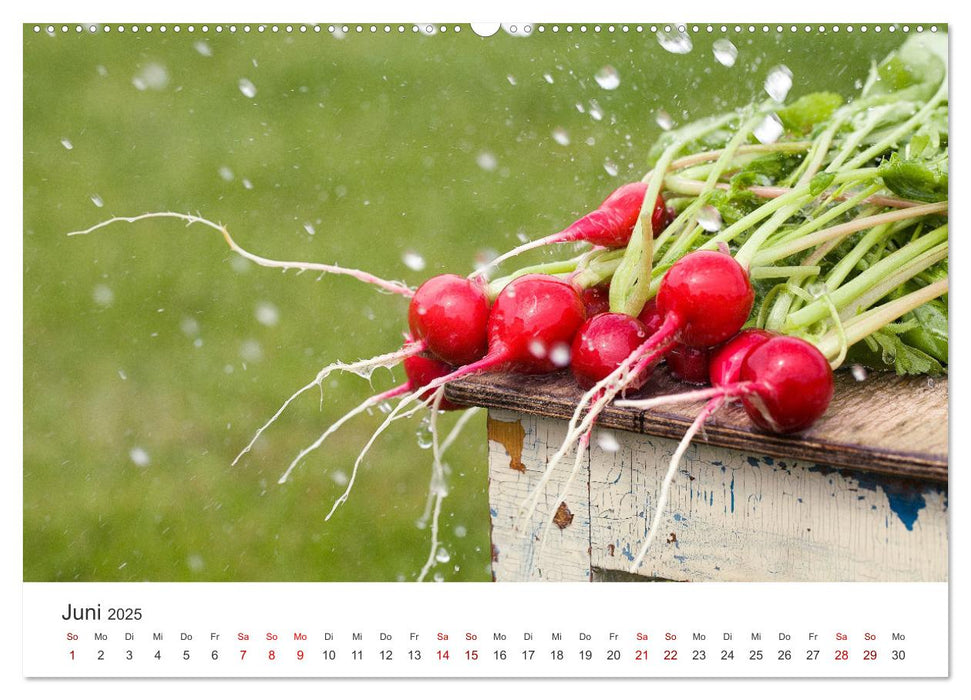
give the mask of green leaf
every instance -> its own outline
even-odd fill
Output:
[[[948,199],[948,181],[947,158],[941,163],[931,163],[914,159],[904,159],[893,153],[891,158],[880,165],[878,173],[890,190],[904,198],[926,202],[939,202]]]
[[[829,119],[833,112],[844,103],[843,97],[838,94],[830,92],[818,92],[803,96],[791,104],[775,112],[789,132],[800,134],[808,134],[813,130],[814,126]]]
[[[846,364],[859,364],[875,369],[893,369],[899,375],[918,375],[923,374],[936,375],[944,373],[944,367],[935,358],[920,350],[909,345],[899,336],[884,329],[871,334],[864,342],[857,343],[850,348],[847,354]]]
[[[949,332],[947,307],[942,301],[935,299],[919,307],[906,317],[915,320],[917,324],[915,328],[904,333],[899,337],[909,345],[924,352],[944,364],[948,363]]]
[[[899,49],[891,53],[876,67],[875,78],[864,92],[865,97],[891,96],[898,100],[903,99],[926,100],[932,95],[946,75],[947,67],[947,35],[927,35],[909,37]]]

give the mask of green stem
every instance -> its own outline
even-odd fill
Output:
[[[543,263],[524,267],[506,276],[490,281],[487,287],[487,293],[490,301],[494,301],[505,286],[514,280],[528,274],[546,274],[551,275],[569,273],[575,271],[583,256],[568,260]]]
[[[835,306],[839,309],[845,308],[871,288],[877,285],[886,277],[932,247],[947,240],[948,227],[945,225],[924,235],[919,239],[910,243],[885,257],[865,271],[836,289],[828,291]],[[783,330],[789,332],[804,328],[824,318],[828,312],[827,307],[820,299],[789,315]]]

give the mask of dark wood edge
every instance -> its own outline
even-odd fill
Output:
[[[706,426],[704,439],[711,445],[779,458],[854,471],[891,475],[908,479],[946,483],[948,479],[948,454],[930,454],[889,450],[871,446],[863,447],[852,443],[814,440],[811,435],[786,436],[762,432],[748,424],[732,424],[727,421],[713,420]],[[464,378],[446,385],[445,395],[448,400],[460,404],[507,410],[563,420],[569,419],[582,392],[576,387],[571,378],[562,375],[548,375],[541,377],[517,377],[514,382],[522,390],[514,391],[508,378],[502,375],[481,374]],[[598,419],[597,424],[602,427],[680,440],[692,421],[684,416],[660,410],[646,411],[608,406]]]

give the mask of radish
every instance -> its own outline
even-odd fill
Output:
[[[625,314],[607,312],[597,315],[587,320],[579,329],[572,343],[571,362],[571,369],[579,385],[585,389],[589,389],[617,369],[621,363],[643,344],[650,335],[642,322]],[[630,385],[636,388],[641,385],[646,377],[646,373],[641,381],[633,380]]]
[[[607,248],[621,248],[627,245],[640,215],[648,185],[644,182],[636,182],[623,185],[610,194],[597,209],[585,215],[560,232],[521,245],[494,259],[485,267],[475,272],[473,276],[481,275],[505,261],[526,251],[552,244],[572,242],[584,242]],[[673,218],[662,197],[658,194],[652,214],[651,221],[654,236],[659,235]]]
[[[609,311],[609,283],[605,283],[594,286],[585,288],[581,293],[581,298],[584,304],[587,317],[591,318],[599,314],[604,313]]]
[[[424,341],[429,351],[443,361],[456,366],[468,364],[483,357],[488,348],[487,325],[489,314],[489,299],[484,285],[457,275],[444,274],[430,278],[418,288],[411,300],[408,312],[408,323],[412,334],[416,339]]]
[[[715,388],[643,401],[621,401],[617,405],[641,408],[705,398],[710,399],[698,415],[675,450],[662,486],[652,522],[643,546],[631,566],[631,571],[638,570],[656,534],[676,470],[689,444],[708,418],[730,398],[740,397],[747,414],[760,428],[779,433],[790,433],[806,429],[825,413],[833,392],[832,370],[825,356],[813,345],[799,338],[774,335],[758,329],[750,329],[742,332],[713,352],[709,370]]]
[[[676,344],[671,350],[666,353],[665,358],[668,367],[673,375],[680,380],[690,384],[705,385],[709,383],[709,362],[710,350],[706,348],[692,347],[682,344]]]
[[[422,386],[415,388],[401,400],[372,435],[359,454],[353,468],[353,474],[377,438],[394,420],[412,413],[401,413],[411,402],[420,401],[419,409],[439,399],[437,390],[448,382],[470,374],[492,370],[506,370],[534,374],[546,373],[569,365],[570,345],[576,332],[585,320],[585,309],[578,290],[572,285],[552,276],[533,274],[514,279],[500,293],[490,311],[487,327],[488,337],[488,352],[480,359],[434,379]],[[347,497],[353,484],[353,476],[344,493],[333,505],[325,519],[330,518]]]

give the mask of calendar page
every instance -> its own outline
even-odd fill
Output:
[[[951,675],[949,588],[949,32],[947,23],[507,22],[28,22],[23,23],[23,677],[38,691],[60,679],[347,679],[942,679]]]

